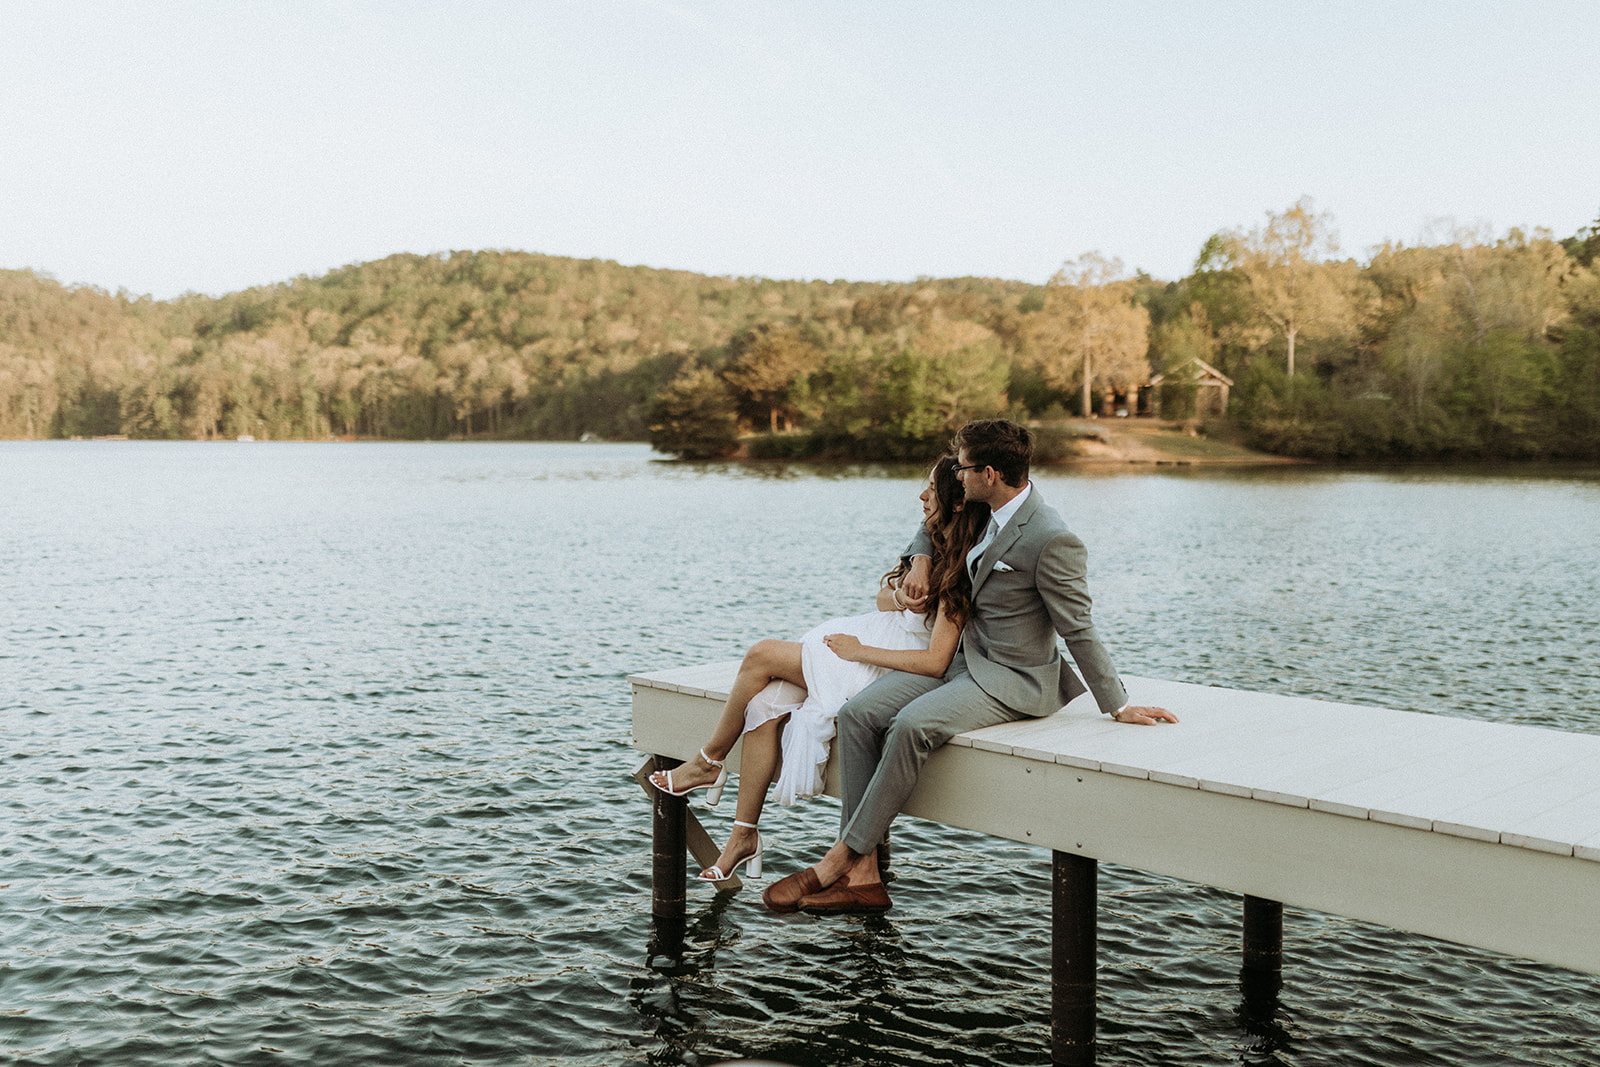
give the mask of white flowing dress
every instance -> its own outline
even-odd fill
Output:
[[[843,660],[831,651],[822,640],[829,634],[843,633],[857,637],[863,645],[893,650],[927,649],[931,636],[927,616],[907,611],[876,611],[856,616],[827,620],[802,636],[802,668],[807,687],[804,694],[790,682],[774,683],[746,708],[745,732],[787,713],[790,717],[782,737],[782,767],[777,780],[777,800],[785,806],[822,792],[836,718],[842,704],[888,672],[886,668]]]

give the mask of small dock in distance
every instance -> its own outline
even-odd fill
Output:
[[[930,759],[905,814],[1053,850],[1053,1050],[1057,1063],[1092,1063],[1095,863],[1105,861],[1237,892],[1244,896],[1245,970],[1275,974],[1281,954],[1282,905],[1329,913],[1600,975],[1600,736],[1125,676],[1133,702],[1168,706],[1183,719],[1178,726],[1134,727],[1111,723],[1085,697],[1050,717],[998,725],[958,736]],[[633,676],[633,745],[668,767],[693,754],[714,723],[738,664],[732,661]],[[683,916],[684,802],[657,797],[655,914],[664,920]]]

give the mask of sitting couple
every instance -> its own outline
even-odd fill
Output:
[[[735,828],[716,865],[701,873],[702,880],[723,881],[741,864],[760,877],[762,842],[755,828],[778,760],[780,729],[784,721],[779,799],[785,803],[819,792],[837,717],[843,808],[841,838],[817,864],[772,884],[762,896],[771,910],[819,913],[880,912],[891,906],[879,872],[877,849],[907,799],[929,754],[956,734],[1007,721],[1051,714],[1088,689],[1102,711],[1123,723],[1148,725],[1178,720],[1166,709],[1132,706],[1092,625],[1085,581],[1086,550],[1028,481],[1033,439],[1026,427],[998,419],[970,422],[955,435],[955,455],[938,461],[922,494],[925,519],[897,568],[886,575],[878,594],[878,612],[823,623],[799,642],[761,641],[747,653],[719,721],[696,759],[650,777],[655,787],[676,796],[706,787],[714,804],[727,778],[722,762],[742,733],[744,738]],[[1081,681],[1059,653],[1058,633],[1083,677]]]

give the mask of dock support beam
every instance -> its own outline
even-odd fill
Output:
[[[1051,1053],[1053,1067],[1091,1067],[1095,1058],[1096,1009],[1095,1005],[1096,965],[1097,860],[1055,850],[1052,854],[1052,986]]]
[[[1283,905],[1279,902],[1245,895],[1243,899],[1243,922],[1241,983],[1245,1009],[1253,1015],[1269,1019],[1275,1010],[1281,986],[1283,924]]]
[[[686,915],[686,857],[688,812],[684,797],[674,797],[653,790],[652,916],[659,922],[682,925]],[[657,755],[655,759],[655,770],[669,770],[680,765],[680,761]]]
[[[1243,965],[1245,970],[1263,974],[1281,975],[1282,961],[1283,907],[1280,902],[1245,895],[1243,899]]]

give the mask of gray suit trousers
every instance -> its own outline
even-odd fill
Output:
[[[968,673],[958,653],[944,679],[893,671],[877,680],[840,708],[837,725],[843,804],[841,839],[857,854],[869,853],[881,842],[915,786],[922,767],[929,755],[957,733],[1027,717],[1006,707],[983,691]]]

